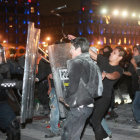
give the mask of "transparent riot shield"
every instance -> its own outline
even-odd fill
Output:
[[[35,24],[30,22],[28,26],[28,32],[26,48],[25,60],[24,71],[23,83],[22,94],[21,114],[21,123],[25,123],[26,121],[26,119],[32,119],[33,113],[33,108],[34,96],[35,78],[36,63],[37,57],[38,46],[40,37],[40,29],[36,29],[34,26],[34,25]]]
[[[63,97],[64,98],[66,93],[66,89],[68,85],[69,82],[68,81],[67,64],[67,60],[71,59],[70,50],[70,43],[65,43],[61,44],[57,44],[49,46],[48,45],[49,59],[50,62],[52,71],[54,83],[56,91],[57,98],[59,99],[59,97]],[[66,116],[66,110],[64,106],[60,103],[59,102],[59,106],[60,114],[61,118],[65,118]]]

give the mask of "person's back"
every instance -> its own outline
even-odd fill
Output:
[[[96,92],[96,88],[98,92],[98,89],[99,79],[98,75],[101,75],[98,72],[94,63],[91,59],[89,53],[88,54],[89,48],[89,43],[86,38],[78,37],[77,38],[71,41],[71,48],[70,52],[72,56],[72,59],[68,61],[67,65],[68,69],[69,83],[69,87],[67,93],[66,103],[68,104],[70,109],[63,128],[64,131],[61,138],[63,140],[80,140],[80,137],[86,121],[92,112],[94,104],[93,105],[94,100],[94,96]],[[92,86],[96,86],[93,91]],[[90,79],[92,83],[88,84]],[[99,95],[101,94],[97,95],[95,96],[101,96]],[[93,67],[91,66],[94,65]]]

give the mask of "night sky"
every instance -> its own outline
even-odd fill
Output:
[[[50,14],[50,11],[60,6],[62,6],[66,4],[67,6],[68,7],[60,11],[74,11],[80,9],[80,0],[40,0],[40,11],[42,15],[46,15]]]
[[[67,6],[67,8],[62,11],[70,11],[79,10],[80,8],[80,0],[40,0],[40,11],[42,15],[46,15],[50,14],[50,12],[51,10],[56,8],[60,6],[62,6],[66,4]],[[123,9],[127,9],[129,11],[139,11],[140,14],[140,0],[101,0],[104,2],[101,4],[106,5],[104,6],[111,8],[109,7]]]

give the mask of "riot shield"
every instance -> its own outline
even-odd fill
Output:
[[[25,123],[26,121],[26,119],[31,119],[33,115],[33,107],[34,95],[35,77],[36,64],[37,56],[38,47],[40,36],[40,29],[36,29],[34,26],[34,25],[35,24],[30,22],[28,26],[28,32],[26,48],[25,60],[24,71],[23,81],[22,96],[21,113],[21,123]]]
[[[64,98],[66,93],[66,89],[68,85],[68,81],[67,64],[67,60],[71,59],[70,50],[70,43],[65,43],[61,44],[57,44],[49,46],[48,45],[49,59],[51,66],[53,77],[55,87],[56,91],[57,98],[59,99],[59,97],[63,97]],[[64,106],[60,103],[59,102],[59,106],[60,114],[61,118],[65,118],[66,116],[66,110]]]

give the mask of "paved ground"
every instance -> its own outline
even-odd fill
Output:
[[[109,128],[112,130],[113,138],[111,139],[116,140],[140,140],[140,130],[135,130],[131,127],[135,124],[135,122],[133,118],[131,107],[133,105],[129,104],[125,104],[123,105],[119,105],[117,109],[115,109],[119,116],[117,119],[113,120],[111,120],[107,121]],[[21,140],[46,140],[44,137],[45,133],[47,132],[46,128],[46,124],[45,121],[49,119],[43,119],[41,120],[33,120],[35,121],[31,124],[28,124],[25,129],[22,129],[21,131],[22,133]],[[94,133],[92,129],[88,124],[87,127],[86,127],[83,135],[82,140],[95,140],[94,135]],[[0,140],[5,140],[5,136],[4,134],[0,132]],[[54,138],[47,139],[49,140],[60,140],[60,137],[56,137]]]

